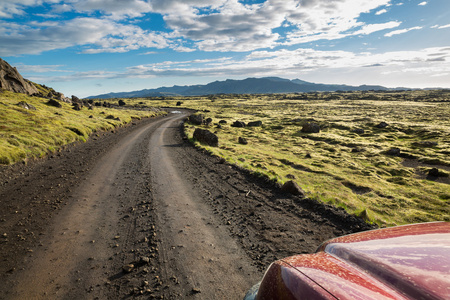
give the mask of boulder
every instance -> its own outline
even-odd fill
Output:
[[[203,114],[194,114],[189,116],[189,122],[195,125],[199,125],[203,124],[204,116]]]
[[[242,128],[246,126],[244,122],[240,121],[235,121],[231,126],[233,127]]]
[[[37,88],[29,81],[23,78],[20,74],[15,67],[11,67],[7,62],[0,58],[0,88],[13,92],[26,94],[31,95],[38,94],[39,92]]]
[[[20,101],[22,102],[17,103],[17,105],[25,109],[30,110],[36,110],[36,108],[32,105],[24,101]]]
[[[316,123],[311,122],[309,123],[304,124],[301,130],[301,132],[306,133],[319,133],[320,131],[320,126]]]
[[[305,193],[297,183],[291,180],[289,181],[288,181],[283,185],[281,189],[284,191],[297,196],[304,197],[306,196]]]
[[[440,175],[439,169],[437,168],[433,168],[428,171],[428,175],[432,177],[439,177]]]
[[[182,104],[181,100],[180,102],[179,100],[176,104],[176,106],[181,106]]]
[[[73,109],[79,111],[83,108],[82,107],[81,103],[73,103]]]
[[[56,100],[54,99],[50,99],[47,103],[47,105],[53,106],[59,108],[63,107],[62,106],[62,104]]]
[[[386,151],[387,156],[388,155],[395,156],[399,156],[401,152],[402,151],[398,148],[394,147]]]
[[[194,138],[201,143],[214,147],[217,147],[218,145],[218,136],[215,134],[207,130],[199,128],[196,128],[193,135]]]
[[[121,106],[125,106],[126,104],[124,100],[120,99],[118,102],[118,105]]]
[[[262,121],[253,121],[251,122],[250,122],[246,125],[249,127],[261,127],[262,125]]]
[[[385,122],[381,122],[374,127],[378,128],[382,129],[380,128],[385,128],[389,125]]]
[[[241,137],[239,137],[238,140],[239,144],[246,145],[248,144],[248,142],[245,138]]]
[[[205,124],[208,125],[212,123],[213,119],[212,118],[208,118],[205,120]]]

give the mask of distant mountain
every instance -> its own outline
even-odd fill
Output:
[[[277,77],[265,77],[263,78],[249,78],[242,80],[234,80],[216,81],[203,85],[182,86],[164,87],[153,89],[146,89],[137,91],[127,92],[110,93],[87,97],[89,99],[125,98],[144,97],[173,96],[196,96],[218,94],[258,94],[281,93],[314,92],[349,91],[382,90],[392,90],[385,87],[376,85],[373,86],[369,85],[354,86],[334,84],[319,84],[308,82],[298,79],[290,80]]]

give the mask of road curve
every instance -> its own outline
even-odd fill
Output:
[[[114,147],[100,158],[69,196],[70,201],[54,216],[39,240],[39,245],[30,252],[16,272],[8,278],[8,286],[0,298],[5,299],[102,299],[121,298],[125,295],[159,296],[163,294],[167,298],[211,299],[214,295],[219,298],[240,299],[245,291],[260,275],[251,265],[251,261],[230,236],[229,232],[223,227],[193,188],[180,175],[176,166],[183,162],[172,160],[171,155],[180,149],[166,136],[169,131],[177,131],[185,114],[170,114],[135,130],[121,139]],[[148,264],[150,271],[139,260],[143,257],[159,260]],[[123,267],[134,263],[134,269],[129,273],[123,271]],[[158,233],[157,248],[152,245],[151,238]],[[143,281],[147,287],[142,289]]]
[[[180,175],[179,164],[184,162],[177,160],[184,148],[169,137],[180,130],[180,120],[185,116],[181,115],[166,122],[159,127],[152,136],[149,146],[150,152],[151,182],[158,218],[160,242],[159,246],[162,274],[166,282],[174,281],[166,296],[176,299],[184,298],[190,296],[196,299],[241,299],[245,293],[258,279],[260,274],[251,264],[251,260],[231,236],[229,231],[216,216],[205,200],[187,180]]]

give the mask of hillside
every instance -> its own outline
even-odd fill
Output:
[[[74,96],[68,98],[51,88],[37,84],[23,78],[16,69],[0,58],[0,165],[8,165],[21,161],[25,162],[31,158],[41,157],[50,153],[59,151],[64,145],[79,141],[87,141],[91,135],[102,130],[111,130],[130,122],[134,119],[139,119],[164,114],[166,114],[158,109],[149,108],[137,110],[131,107],[122,106],[117,110],[118,104],[101,105],[92,101],[83,101]]]
[[[320,84],[308,82],[297,79],[292,80],[275,77],[267,77],[263,78],[249,78],[242,80],[233,80],[229,79],[224,81],[216,81],[203,85],[163,87],[152,89],[146,89],[137,91],[127,92],[110,93],[87,97],[87,99],[129,98],[140,97],[177,96],[195,96],[217,94],[259,94],[282,93],[324,92],[339,91],[356,91],[379,90],[391,90],[385,87],[376,85],[368,85],[354,86],[334,84]]]

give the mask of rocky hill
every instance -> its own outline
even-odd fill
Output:
[[[249,78],[242,80],[234,80],[216,81],[203,85],[163,87],[152,89],[147,89],[130,92],[111,93],[87,97],[91,99],[124,98],[143,97],[174,96],[194,96],[218,94],[259,94],[282,93],[324,92],[339,91],[356,91],[379,90],[391,90],[385,87],[376,85],[368,85],[354,86],[334,84],[320,84],[308,82],[297,79],[292,80],[275,77],[267,77],[263,78]]]
[[[33,95],[39,93],[38,89],[29,81],[23,78],[16,68],[9,65],[7,62],[0,58],[0,88],[14,92],[27,94],[28,95]]]

